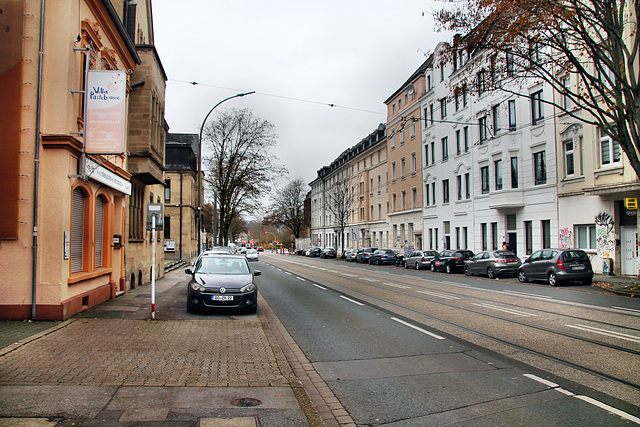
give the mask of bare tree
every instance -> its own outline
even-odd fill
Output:
[[[217,197],[219,217],[219,242],[226,246],[232,223],[243,213],[251,213],[260,205],[262,196],[268,191],[277,177],[285,172],[284,168],[275,164],[276,158],[270,151],[275,145],[277,136],[274,131],[274,126],[269,121],[257,119],[249,109],[238,110],[233,109],[219,113],[214,121],[204,129],[203,146],[203,162],[205,166],[205,181]]]
[[[303,231],[308,225],[305,216],[304,207],[305,197],[307,192],[305,183],[300,177],[288,183],[283,189],[277,190],[271,212],[269,216],[265,218],[265,222],[277,226],[283,226],[291,232],[295,238],[301,237]]]
[[[343,253],[345,248],[344,235],[344,230],[348,227],[351,205],[351,201],[349,191],[349,182],[347,177],[336,181],[334,185],[329,190],[327,194],[326,206],[334,219],[333,224],[339,231],[341,246]]]
[[[457,1],[441,0],[449,5],[435,13],[435,17],[441,28],[467,34],[462,40],[468,49],[489,49],[501,54],[492,72],[501,71],[502,78],[491,79],[495,88],[502,89],[501,82],[520,78],[547,82],[561,96],[551,103],[561,111],[584,123],[598,126],[602,133],[620,144],[636,173],[640,178],[640,89],[638,83],[638,74],[640,41],[638,37],[637,18],[640,11],[640,2],[624,0],[479,0]]]

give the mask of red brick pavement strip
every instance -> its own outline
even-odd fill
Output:
[[[331,427],[355,427],[356,424],[337,398],[317,372],[272,310],[267,304],[263,303],[260,310],[266,319],[294,374],[304,388],[307,394],[321,418],[324,425]],[[311,426],[317,425],[309,418]]]

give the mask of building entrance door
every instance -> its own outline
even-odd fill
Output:
[[[626,275],[631,275],[636,276],[638,273],[638,254],[637,227],[629,226],[621,226],[621,274]]]
[[[509,232],[508,235],[508,240],[507,242],[511,251],[515,254],[517,255],[517,233],[513,232]]]

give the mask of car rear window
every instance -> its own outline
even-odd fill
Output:
[[[459,251],[461,252],[457,252],[462,256],[460,257],[466,258],[470,258],[474,256],[473,252],[469,251]]]
[[[498,252],[494,252],[494,254],[496,257],[509,258],[515,258],[516,256],[513,252],[507,251],[496,251]]]
[[[564,261],[570,262],[571,261],[588,261],[588,257],[586,253],[583,251],[579,250],[575,250],[573,251],[565,251],[563,254]]]

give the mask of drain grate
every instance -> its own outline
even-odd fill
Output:
[[[253,398],[239,398],[241,399],[236,399],[231,402],[233,406],[240,407],[253,407],[261,405],[262,402],[260,400]]]

